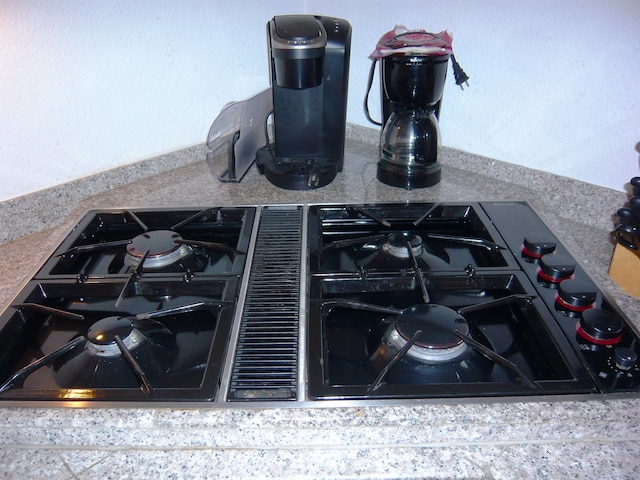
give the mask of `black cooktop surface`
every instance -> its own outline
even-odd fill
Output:
[[[309,394],[313,399],[399,398],[554,395],[639,390],[640,377],[636,360],[639,352],[635,333],[531,208],[524,202],[489,202],[477,204],[392,204],[312,206],[310,212]]]
[[[243,208],[101,210],[88,212],[14,300],[1,319],[0,388],[1,399],[141,401],[193,400],[210,401],[216,397],[238,296],[240,281],[246,259],[255,208]]]
[[[640,392],[638,335],[628,318],[611,302],[526,202],[394,203],[238,206],[198,208],[118,209],[88,211],[0,316],[0,401],[105,402],[207,402],[211,403],[274,402],[296,405],[333,400],[364,401],[377,400],[483,398],[559,398]]]

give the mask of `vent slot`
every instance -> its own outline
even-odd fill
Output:
[[[232,401],[271,400],[295,400],[298,368],[297,362],[300,306],[300,291],[302,231],[302,207],[264,207],[260,219],[241,321],[235,358],[232,371],[228,399]]]

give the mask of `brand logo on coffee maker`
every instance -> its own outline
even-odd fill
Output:
[[[290,45],[305,45],[313,43],[316,40],[314,39],[305,39],[301,40],[289,40],[286,42]]]

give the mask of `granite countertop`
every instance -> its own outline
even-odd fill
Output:
[[[292,408],[50,408],[0,407],[0,478],[232,478],[471,478],[475,479],[538,478],[640,478],[640,398],[581,401],[481,403],[416,403],[399,406]],[[377,132],[357,127],[349,129],[345,169],[328,188],[302,192],[277,189],[253,168],[240,183],[218,183],[204,160],[203,148],[188,149],[183,165],[128,183],[122,179],[106,182],[115,188],[98,192],[92,180],[64,186],[15,202],[7,209],[0,208],[0,222],[23,229],[11,213],[18,204],[39,229],[0,246],[0,305],[4,308],[31,274],[88,209],[122,207],[208,206],[238,204],[387,201],[435,201],[528,200],[588,272],[639,327],[640,300],[624,295],[607,275],[613,247],[609,240],[612,213],[627,199],[622,193],[444,148],[442,182],[433,188],[405,191],[376,181]],[[115,178],[131,172],[131,168],[109,173]],[[52,220],[52,210],[62,217]],[[77,186],[92,186],[84,191]],[[143,164],[153,168],[154,161]]]

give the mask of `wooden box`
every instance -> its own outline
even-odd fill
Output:
[[[609,271],[609,275],[624,292],[639,299],[640,297],[640,251],[634,251],[618,244],[615,248]]]

